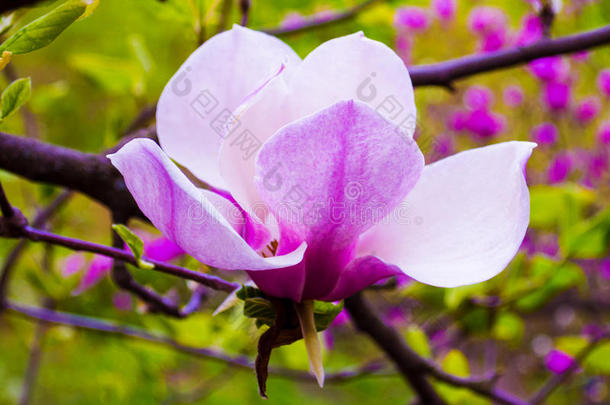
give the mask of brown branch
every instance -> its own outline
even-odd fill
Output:
[[[0,132],[0,168],[19,175],[33,181],[57,185],[83,193],[105,205],[113,212],[120,212],[133,216],[143,217],[130,193],[126,188],[122,178],[117,170],[111,165],[106,157],[94,154],[85,153],[70,149],[45,143],[37,140],[6,134]]]
[[[373,310],[360,293],[345,299],[345,307],[348,311],[352,320],[357,328],[371,337],[375,342],[386,354],[399,370],[408,383],[415,391],[421,402],[429,405],[446,404],[445,400],[441,398],[427,379],[426,379],[422,365],[417,361],[418,357],[416,353],[409,347],[404,342],[400,334],[380,320]]]
[[[495,387],[496,376],[481,379],[473,378],[463,378],[445,372],[433,362],[420,356],[406,344],[398,332],[383,323],[374,310],[366,301],[361,293],[345,299],[345,306],[357,328],[371,337],[395,364],[409,383],[417,392],[422,402],[426,404],[445,403],[434,391],[432,387],[426,379],[427,376],[454,386],[467,388],[481,395],[491,399],[496,403],[507,405],[528,405],[526,402],[506,392]]]
[[[38,3],[42,2],[42,0],[11,0],[5,1],[0,2],[0,14],[13,10],[24,7],[31,7]]]
[[[295,34],[333,25],[340,22],[347,21],[354,18],[360,13],[375,3],[378,0],[367,0],[347,10],[335,14],[329,18],[313,18],[309,21],[297,27],[291,28],[284,27],[266,28],[261,29],[261,31],[277,36],[281,36]]]
[[[610,43],[610,25],[598,29],[554,39],[545,38],[533,44],[489,53],[481,53],[434,64],[409,67],[410,76],[414,86],[439,86],[450,87],[453,81],[480,73],[493,71],[523,64],[539,58],[576,52],[608,44]]]

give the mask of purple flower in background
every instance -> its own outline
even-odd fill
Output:
[[[597,142],[603,145],[610,145],[610,121],[604,121],[600,126],[597,132]]]
[[[547,355],[545,359],[545,363],[547,368],[552,372],[556,374],[562,374],[574,365],[575,361],[573,357],[559,350],[553,349]]]
[[[529,70],[535,77],[542,81],[548,82],[553,81],[562,81],[568,78],[569,72],[569,65],[566,63],[564,58],[560,56],[550,56],[552,57],[539,58],[529,63]]]
[[[423,32],[429,27],[429,17],[427,11],[421,8],[414,6],[408,6],[406,7],[402,7],[397,9],[394,16],[394,23],[395,27],[415,32]]]
[[[491,108],[494,98],[492,91],[488,87],[476,85],[477,86],[472,86],[467,89],[464,94],[464,104],[471,109],[486,109]]]
[[[449,115],[446,124],[448,128],[454,131],[458,132],[462,131],[466,129],[469,115],[469,112],[466,110],[458,110]]]
[[[399,34],[396,38],[395,46],[397,53],[401,58],[406,65],[410,65],[411,63],[412,42],[411,38],[407,35]]]
[[[315,299],[337,301],[382,279],[404,274],[426,284],[447,287],[481,282],[499,273],[516,253],[529,223],[529,197],[523,170],[535,144],[527,142],[506,142],[462,152],[424,167],[424,159],[413,137],[416,113],[412,84],[404,63],[391,49],[358,33],[327,41],[302,60],[285,44],[272,36],[235,25],[233,29],[216,35],[194,52],[167,85],[158,101],[157,128],[161,148],[150,139],[134,139],[108,157],[123,176],[140,209],[164,235],[197,260],[225,270],[246,270],[257,286],[270,295],[299,301]],[[201,190],[173,163],[174,159],[211,188]]]
[[[493,113],[485,109],[478,109],[470,112],[466,123],[466,127],[472,134],[481,139],[491,138],[502,132],[505,126],[505,122],[502,116]]]
[[[505,13],[501,9],[493,7],[476,7],[471,12],[469,16],[469,27],[473,33],[479,37],[479,49],[484,52],[489,52],[497,50],[503,47],[506,42],[507,34],[507,19]]]
[[[548,181],[551,184],[559,183],[564,181],[568,176],[572,169],[573,163],[571,157],[566,153],[559,153],[551,162],[547,171]]]
[[[471,12],[469,16],[469,27],[473,33],[480,35],[488,34],[494,32],[506,30],[507,20],[505,12],[499,8],[482,6],[483,7],[475,7]]]
[[[610,69],[606,69],[599,72],[597,80],[599,90],[601,94],[610,97]]]
[[[551,123],[544,123],[534,127],[531,134],[531,140],[542,145],[550,145],[554,144],[557,140],[558,136],[558,131],[555,125]]]
[[[531,44],[543,38],[543,32],[544,32],[542,23],[540,19],[537,15],[528,15],[523,18],[522,27],[518,34],[516,42],[517,46],[523,46]]]
[[[61,265],[62,273],[63,277],[68,277],[81,271],[86,266],[86,262],[85,255],[80,252],[76,252],[78,253],[73,253],[69,255],[62,261]]]
[[[434,160],[450,155],[455,153],[455,145],[453,137],[449,135],[439,135],[435,140],[433,146],[432,155]]]
[[[553,111],[560,111],[565,109],[569,106],[571,98],[571,89],[569,84],[561,82],[552,81],[545,84],[543,91],[543,101],[547,107],[549,109]]]
[[[442,21],[446,23],[451,21],[455,18],[456,8],[456,4],[455,0],[433,0],[432,5],[436,15]]]
[[[510,107],[517,107],[522,103],[524,98],[524,94],[521,86],[515,85],[510,85],[505,88],[503,94],[503,100],[506,105]]]
[[[112,269],[113,259],[109,257],[100,255],[94,255],[93,259],[90,262],[86,272],[80,282],[79,286],[74,290],[73,294],[76,295],[80,294],[96,284]]]
[[[575,108],[574,114],[576,119],[580,122],[584,124],[588,123],[594,119],[598,114],[601,108],[601,103],[597,97],[591,96],[580,101]]]
[[[506,42],[507,32],[504,30],[500,30],[483,35],[480,41],[479,49],[483,52],[492,52],[496,51],[500,49],[504,46]]]
[[[571,57],[574,61],[579,62],[586,62],[589,58],[590,54],[589,51],[585,50],[581,51],[579,51],[572,54],[571,53]]]
[[[132,298],[129,293],[122,291],[118,291],[120,292],[115,293],[113,297],[113,304],[116,309],[120,311],[130,311],[132,308]]]
[[[600,272],[603,277],[610,280],[610,258],[608,258],[601,261],[599,268]]]

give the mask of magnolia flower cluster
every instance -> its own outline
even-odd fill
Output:
[[[499,273],[515,255],[523,239],[529,220],[529,196],[524,169],[535,143],[508,142],[462,152],[428,165],[413,138],[416,116],[412,83],[403,61],[388,47],[359,33],[327,41],[302,60],[283,42],[265,34],[237,26],[208,40],[189,57],[164,89],[158,104],[157,125],[160,146],[148,139],[134,139],[109,158],[123,176],[140,209],[166,237],[202,263],[228,270],[245,270],[260,288],[271,295],[299,301],[315,299],[334,301],[348,296],[384,278],[404,274],[429,285],[449,287],[481,282]],[[476,103],[486,103],[483,97],[474,97]]]

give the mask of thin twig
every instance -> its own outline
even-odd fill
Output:
[[[137,266],[137,261],[131,252],[121,249],[63,236],[52,233],[47,231],[36,229],[30,226],[25,226],[21,231],[19,236],[35,242],[43,242],[65,247],[77,251],[85,251],[95,253],[123,261],[130,264]],[[144,259],[154,265],[154,270],[185,279],[196,281],[210,288],[221,291],[231,292],[240,286],[239,284],[230,282],[222,279],[218,277],[191,270],[183,267],[150,259]]]
[[[341,22],[350,20],[379,0],[367,0],[347,10],[335,14],[331,17],[319,18],[313,18],[309,21],[297,27],[289,28],[291,27],[281,27],[262,29],[262,31],[272,35],[279,36],[301,33],[319,28],[326,27]]]
[[[409,72],[414,86],[437,86],[450,87],[453,81],[480,73],[493,71],[523,64],[539,58],[576,52],[604,45],[610,43],[610,24],[601,28],[577,34],[551,39],[546,38],[530,45],[502,50],[494,52],[471,55],[439,63],[409,67]]]
[[[242,15],[241,21],[240,25],[245,26],[243,27],[247,26],[249,17],[249,13],[251,5],[250,0],[239,0],[240,8]]]
[[[11,311],[30,320],[36,320],[109,334],[115,336],[132,338],[166,346],[183,353],[207,359],[224,363],[237,368],[252,370],[254,366],[253,360],[244,355],[230,355],[218,350],[185,345],[167,337],[152,334],[142,329],[96,318],[23,305],[8,301],[7,308]],[[382,372],[384,368],[383,364],[376,362],[359,367],[329,374],[325,381],[331,383],[341,383],[368,376],[382,377],[391,376],[396,374]],[[316,383],[309,373],[304,371],[277,367],[269,367],[269,373],[279,377],[311,383]]]
[[[442,403],[437,401],[443,401],[433,390],[425,376],[429,376],[454,386],[467,388],[481,395],[491,399],[496,403],[506,405],[528,405],[527,402],[493,386],[497,378],[493,376],[486,378],[463,378],[445,372],[433,362],[420,356],[408,346],[404,342],[401,336],[392,328],[384,324],[364,298],[361,292],[345,300],[345,306],[358,329],[369,335],[396,365],[412,387],[416,390],[422,402],[427,404]]]
[[[422,403],[432,405],[442,405],[446,404],[445,400],[441,398],[434,388],[426,378],[420,363],[415,361],[418,357],[412,349],[405,344],[403,338],[392,328],[386,325],[375,313],[360,293],[345,299],[345,307],[348,311],[356,327],[363,332],[369,335],[394,363],[408,383],[414,390]]]

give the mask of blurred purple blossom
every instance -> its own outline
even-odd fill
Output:
[[[556,374],[561,374],[568,370],[571,366],[572,367],[575,361],[571,356],[559,350],[555,349],[549,352],[546,357],[545,360],[546,367],[552,372]]]
[[[547,122],[536,126],[532,128],[531,136],[531,140],[541,145],[552,145],[557,141],[558,137],[558,131],[555,125]]]
[[[494,98],[492,91],[488,87],[477,85],[469,87],[464,94],[464,102],[466,106],[473,110],[480,109],[486,109],[491,108]]]
[[[436,15],[441,21],[445,22],[449,22],[455,18],[456,10],[456,4],[455,0],[433,0],[432,5]]]
[[[607,259],[602,260],[599,267],[600,273],[603,277],[610,280],[610,258],[605,258]]]
[[[559,56],[552,56],[550,57],[540,58],[530,62],[528,66],[531,73],[533,75],[540,80],[545,82],[556,81],[562,81],[568,78],[569,74],[569,66],[563,57]]]
[[[600,72],[597,80],[598,86],[600,93],[608,97],[610,97],[610,69],[605,69]]]
[[[600,126],[597,133],[597,140],[600,144],[605,145],[610,145],[610,121],[604,121]]]
[[[599,113],[601,108],[601,104],[598,98],[594,96],[592,96],[584,99],[579,102],[576,107],[574,113],[576,119],[580,122],[584,124],[591,122]]]
[[[479,40],[479,49],[484,52],[489,52],[497,50],[503,47],[507,39],[507,18],[503,10],[493,7],[475,7],[471,12],[469,16],[469,27],[474,34],[478,36]]]
[[[521,86],[515,85],[508,85],[504,90],[503,95],[503,99],[505,104],[510,107],[514,107],[518,106],[523,102],[524,96],[523,90]]]
[[[130,294],[124,291],[120,291],[115,293],[113,297],[113,305],[117,310],[122,311],[130,311],[132,308],[132,298]]]
[[[64,277],[68,277],[82,270],[86,265],[86,261],[85,256],[82,252],[77,252],[67,256],[66,258],[62,260],[61,265],[61,272]]]
[[[539,17],[531,14],[527,15],[523,18],[522,27],[517,36],[516,45],[521,46],[528,45],[533,43],[539,40],[543,37],[543,26],[541,21]]]
[[[414,6],[409,6],[403,7],[397,9],[394,16],[394,24],[397,29],[406,29],[413,32],[423,32],[429,27],[429,17],[427,11],[422,8]]]
[[[543,101],[549,110],[558,111],[563,110],[569,106],[571,99],[571,89],[569,84],[561,82],[556,81],[552,81],[545,84],[543,91]]]
[[[498,114],[493,113],[485,109],[478,109],[470,112],[466,122],[466,127],[476,138],[483,139],[490,138],[495,136],[502,132],[505,126],[505,121],[503,117]]]
[[[573,164],[572,159],[568,154],[564,152],[557,154],[550,164],[547,171],[548,181],[551,184],[559,183],[565,180],[571,172]]]

